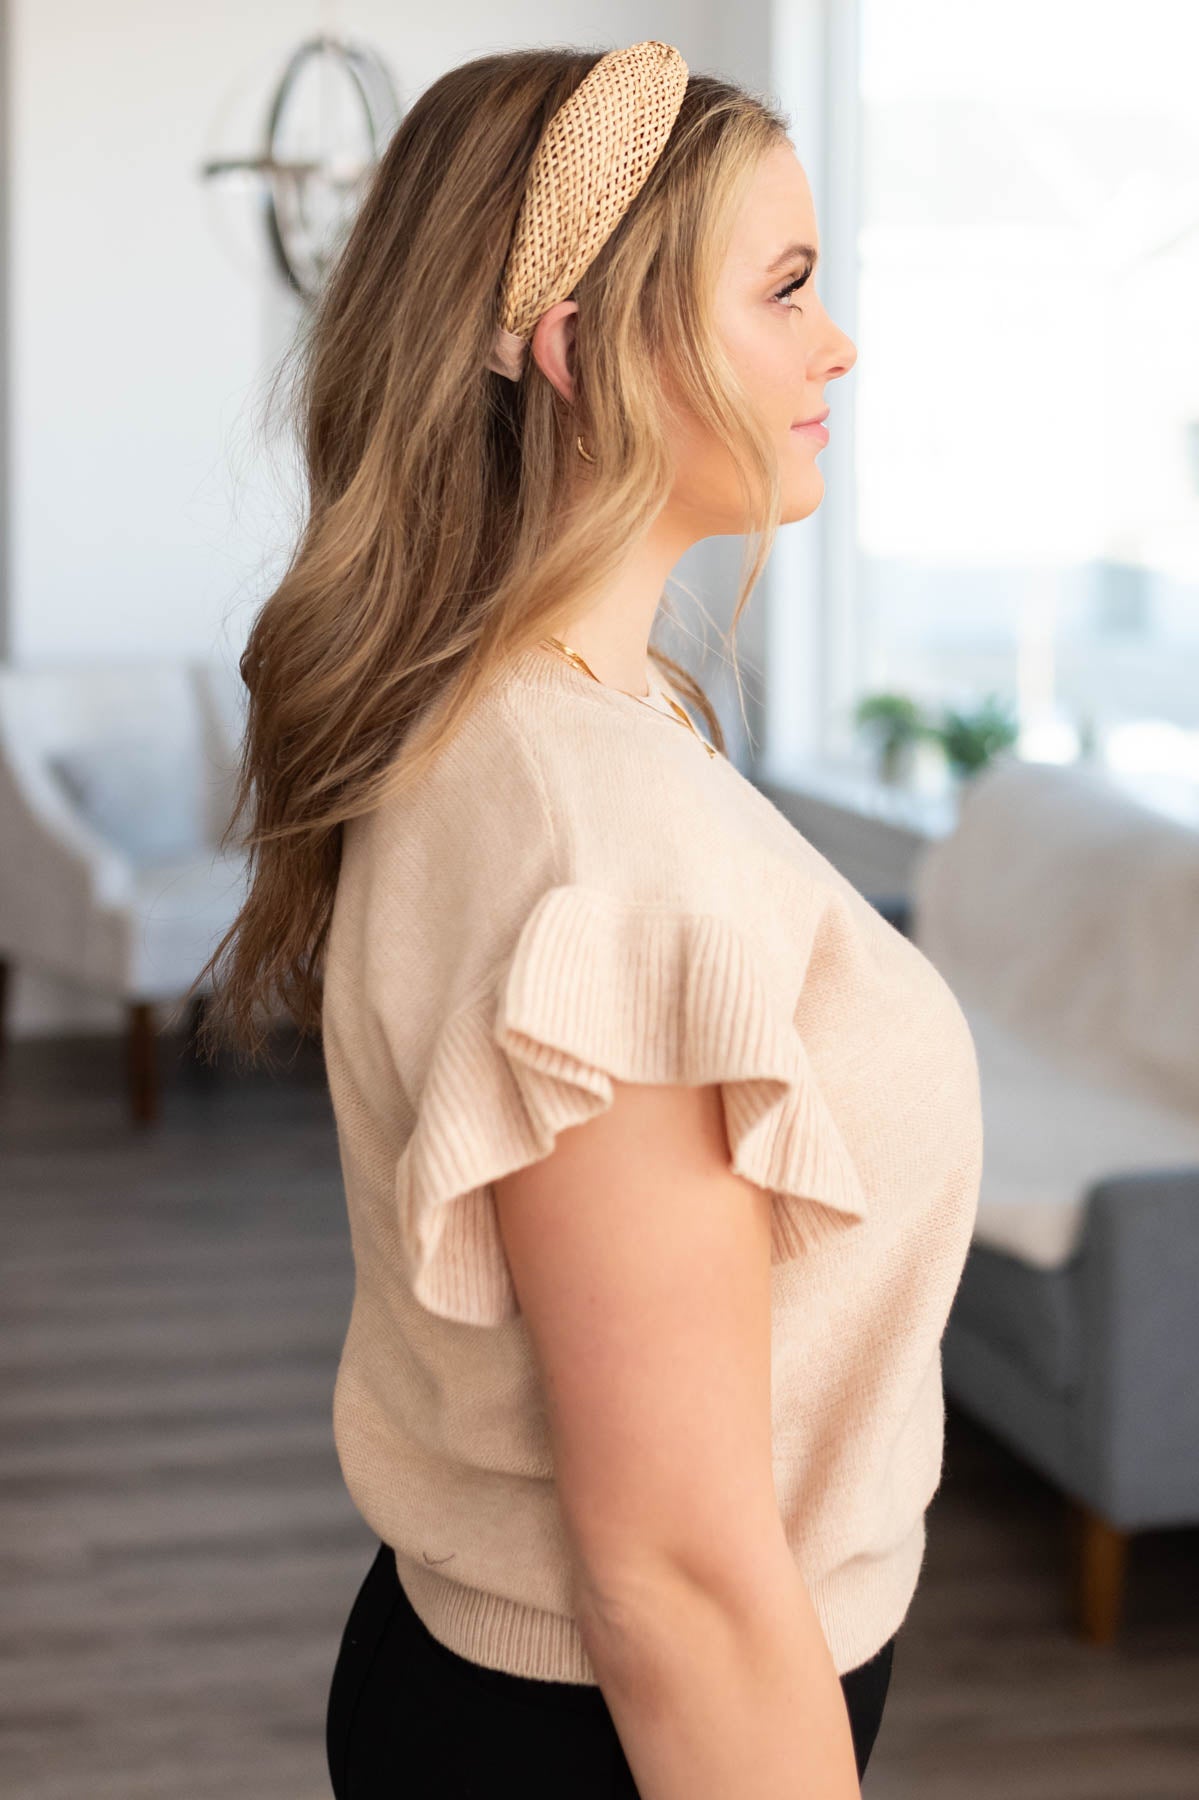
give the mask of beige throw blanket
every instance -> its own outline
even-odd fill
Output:
[[[1136,802],[1096,768],[1033,763],[1011,758],[989,768],[963,791],[960,821],[921,861],[913,894],[915,940],[952,987],[971,1025],[978,1055],[984,1118],[984,1167],[975,1237],[1043,1267],[1061,1264],[1077,1247],[1089,1184],[1106,1175],[1199,1164],[1199,833]]]

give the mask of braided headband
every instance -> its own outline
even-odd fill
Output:
[[[504,270],[498,324],[487,366],[512,380],[520,379],[535,324],[546,310],[569,295],[646,181],[668,138],[682,101],[688,77],[687,65],[675,47],[654,39],[605,53],[553,115],[537,147],[528,176]]]

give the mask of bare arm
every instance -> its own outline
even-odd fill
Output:
[[[770,1196],[731,1171],[719,1088],[618,1085],[611,1110],[561,1135],[550,1156],[494,1184],[501,1236],[544,1381],[560,1502],[575,1561],[576,1617],[643,1800],[860,1800],[851,1733],[841,1687],[808,1593],[784,1538],[773,1482],[770,1419]]]

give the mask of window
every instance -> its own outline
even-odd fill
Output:
[[[835,216],[847,184],[835,182],[837,92],[828,93],[827,170],[814,188],[824,236],[853,243],[853,322],[826,291],[825,305],[855,338],[853,507],[834,510],[821,562],[850,571],[842,584],[821,583],[821,604],[850,609],[851,621],[824,620],[822,639],[852,643],[852,675],[824,682],[825,754],[847,756],[855,744],[850,703],[869,691],[900,689],[929,708],[975,705],[994,692],[1019,715],[1021,754],[1065,760],[1093,752],[1114,766],[1177,783],[1199,801],[1199,121],[1193,73],[1199,65],[1199,9],[1181,0],[1142,0],[1133,12],[1108,0],[1009,0],[999,9],[946,0],[857,0],[854,93],[857,221]]]

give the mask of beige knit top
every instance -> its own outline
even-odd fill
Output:
[[[838,1673],[864,1662],[899,1628],[916,1588],[925,1546],[925,1511],[941,1479],[944,1417],[939,1344],[972,1235],[981,1169],[982,1127],[975,1047],[956,999],[929,961],[855,890],[752,783],[676,721],[538,647],[512,661],[417,788],[347,825],[326,961],[323,1033],[355,1263],[355,1293],[333,1398],[333,1430],[343,1478],[361,1516],[395,1552],[398,1577],[427,1629],[463,1657],[523,1676],[596,1683],[571,1610],[568,1556],[532,1343],[507,1269],[490,1183],[550,1153],[558,1133],[611,1104],[613,1082],[720,1083],[734,1170],[771,1192],[773,1477],[787,1540],[811,1594]]]

